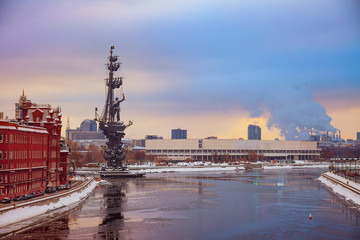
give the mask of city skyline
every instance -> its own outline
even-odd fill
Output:
[[[14,117],[15,105],[24,88],[25,95],[35,103],[62,107],[64,119],[70,116],[70,127],[79,126],[83,119],[93,119],[95,106],[102,110],[105,96],[103,79],[107,77],[105,66],[110,46],[115,45],[114,52],[122,63],[121,76],[124,76],[124,92],[127,100],[122,103],[122,117],[124,122],[134,121],[134,125],[126,130],[126,138],[141,138],[150,133],[170,138],[170,129],[179,128],[187,129],[189,138],[216,136],[223,138],[246,138],[248,124],[255,124],[262,128],[262,139],[284,138],[284,133],[293,136],[296,129],[300,129],[299,137],[303,137],[310,127],[322,130],[340,129],[342,138],[355,140],[360,128],[357,120],[360,116],[360,23],[359,4],[355,1],[287,1],[231,1],[224,3],[213,1],[185,1],[173,3],[159,0],[127,2],[106,1],[51,1],[1,1],[0,6],[0,27],[4,33],[0,41],[0,81],[2,93],[0,97],[0,112],[4,112],[4,116]],[[67,125],[63,122],[63,133]]]

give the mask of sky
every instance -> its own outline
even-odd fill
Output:
[[[68,116],[71,129],[78,127],[83,119],[93,119],[95,106],[102,110],[105,102],[105,79],[108,75],[105,66],[111,45],[115,47],[114,51],[122,64],[116,75],[124,77],[123,89],[114,93],[119,97],[123,91],[127,99],[122,103],[121,117],[124,122],[131,120],[135,123],[126,130],[126,137],[140,139],[149,134],[171,138],[171,129],[180,128],[188,130],[188,138],[202,138],[212,136],[220,138],[247,138],[247,125],[256,124],[262,128],[262,139],[272,140],[276,138],[289,140],[308,139],[309,133],[340,132],[343,139],[355,139],[360,127],[360,4],[358,0],[229,0],[225,1],[203,0],[168,1],[164,0],[80,0],[76,1],[64,0],[42,1],[26,0],[0,0],[0,111],[10,118],[14,118],[14,106],[24,89],[26,97],[36,103],[62,107],[64,129],[66,128]]]

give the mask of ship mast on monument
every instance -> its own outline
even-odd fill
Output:
[[[108,161],[106,166],[100,172],[100,176],[105,177],[133,177],[142,176],[145,174],[133,173],[129,172],[122,162],[126,157],[126,149],[122,140],[125,135],[124,130],[132,124],[131,120],[126,126],[120,119],[120,103],[124,101],[125,97],[124,92],[119,100],[119,97],[115,97],[114,91],[122,86],[123,82],[123,77],[114,77],[114,73],[120,69],[120,64],[118,61],[118,56],[113,56],[113,52],[114,46],[111,45],[109,61],[106,65],[109,72],[108,78],[105,79],[107,91],[106,102],[102,113],[99,117],[97,113],[97,107],[95,110],[95,120],[99,122],[99,128],[101,129],[108,140],[106,143],[107,147],[104,152],[104,158]]]

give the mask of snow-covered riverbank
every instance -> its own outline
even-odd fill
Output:
[[[56,201],[51,201],[47,204],[37,204],[20,207],[5,212],[0,215],[0,228],[31,218],[65,207],[80,203],[82,201],[91,193],[98,183],[95,181],[91,181],[86,187],[81,190],[72,193],[66,196],[60,198]]]
[[[166,166],[156,166],[151,164],[143,165],[130,166],[129,169],[135,171],[139,171],[147,173],[175,172],[188,172],[209,171],[236,171],[245,170],[244,166],[243,164],[237,165],[230,165],[226,163],[218,163],[218,164],[206,162],[205,163],[199,162],[195,162],[193,163],[179,163],[174,165]],[[273,164],[269,163],[257,162],[257,164],[262,164],[264,170],[286,169],[309,168],[328,168],[329,163],[322,163],[308,162],[300,161],[302,162],[297,162],[293,164]]]
[[[360,191],[360,184],[353,181],[347,179],[341,176],[335,174],[331,172],[325,172],[317,179],[320,181],[325,185],[331,189],[332,191],[341,196],[346,200],[351,202],[355,204],[358,208],[360,211],[360,195],[349,189],[326,178],[327,176],[336,180],[346,185],[356,189]]]
[[[130,171],[145,173],[156,173],[179,172],[189,172],[212,171],[240,171],[245,169],[243,164],[237,165],[230,165],[226,163],[195,162],[189,163],[181,163],[173,164],[166,166],[156,166],[155,164],[151,163],[140,165],[132,165],[128,166]],[[277,164],[271,163],[255,162],[258,164],[262,164],[264,170],[288,169],[309,168],[322,168],[326,169],[329,167],[329,163],[324,163],[309,161],[297,161],[292,164]],[[96,169],[92,168],[83,168],[76,171],[78,175],[97,175],[100,168]]]

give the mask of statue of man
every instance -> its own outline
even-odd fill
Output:
[[[113,118],[115,115],[116,114],[117,121],[120,121],[120,103],[125,100],[125,97],[123,93],[123,97],[120,101],[118,97],[115,98],[115,102],[113,104]]]

